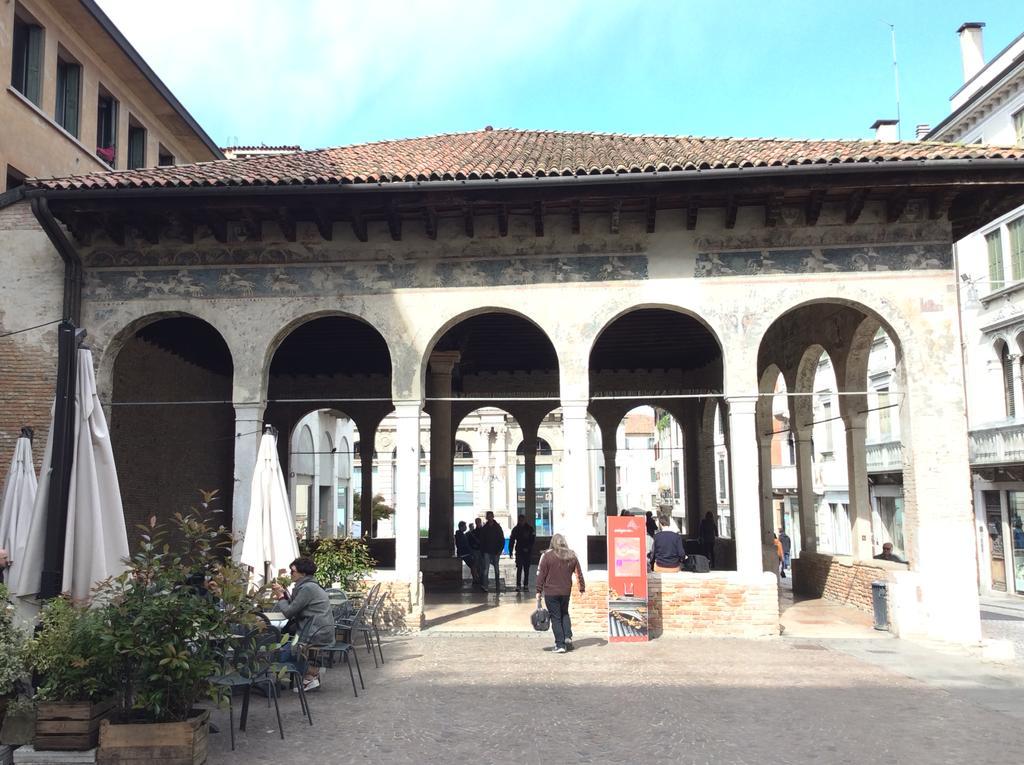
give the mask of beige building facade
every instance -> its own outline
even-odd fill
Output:
[[[5,87],[0,99],[0,194],[33,177],[50,177],[107,170],[179,164],[220,159],[224,156],[93,0],[13,0],[0,6],[0,82]]]

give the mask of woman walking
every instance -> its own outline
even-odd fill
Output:
[[[536,581],[536,588],[539,608],[542,595],[549,614],[555,641],[555,653],[564,653],[572,648],[572,631],[569,613],[569,606],[573,574],[575,573],[579,590],[582,595],[585,591],[585,583],[581,568],[576,555],[568,546],[564,536],[560,534],[554,534],[551,539],[550,547],[540,559]]]

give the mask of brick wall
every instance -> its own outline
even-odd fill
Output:
[[[715,572],[711,574],[649,574],[648,587],[650,630],[651,637],[671,635],[744,637],[748,638],[775,636],[779,634],[778,588],[774,577],[766,576],[753,582],[741,579],[733,572]],[[571,613],[575,631],[603,634],[607,633],[607,576],[602,572],[590,572],[586,594],[581,595],[574,589],[571,604]]]
[[[153,515],[165,520],[197,504],[199,489],[221,489],[219,507],[224,513],[213,521],[231,528],[235,422],[231,405],[113,406],[111,412],[111,437],[130,542],[134,545],[137,525],[145,523]],[[114,402],[149,401],[231,400],[231,378],[186,362],[176,355],[148,342],[133,340],[125,345],[117,359],[114,375]]]
[[[23,202],[0,210],[0,335],[20,332],[0,339],[0,474],[6,474],[21,427],[27,425],[35,430],[33,453],[36,470],[40,469],[49,425],[54,394],[57,358],[57,325],[21,332],[29,327],[60,319],[62,312],[63,266],[59,256],[49,243],[32,214],[29,204]]]
[[[823,598],[855,607],[866,612],[872,612],[872,582],[878,580],[889,580],[891,571],[908,569],[905,565],[879,561],[856,561],[846,556],[834,556],[826,554],[802,552],[800,557],[792,560],[792,571],[794,594],[809,597]]]

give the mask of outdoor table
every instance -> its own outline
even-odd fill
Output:
[[[283,628],[286,624],[288,620],[283,613],[275,611],[266,612],[265,615],[271,625],[279,629]]]

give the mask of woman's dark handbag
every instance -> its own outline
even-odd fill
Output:
[[[535,631],[547,631],[550,627],[550,616],[548,611],[540,606],[538,602],[538,607],[531,615],[531,623]]]

